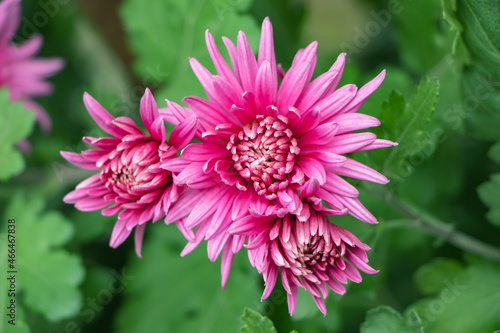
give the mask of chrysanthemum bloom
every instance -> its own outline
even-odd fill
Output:
[[[239,236],[229,236],[226,231],[233,221],[250,209],[263,215],[292,213],[304,220],[307,216],[299,195],[300,190],[308,181],[315,180],[319,185],[314,195],[323,200],[335,211],[348,213],[365,222],[376,223],[376,218],[358,201],[358,191],[340,175],[383,184],[388,182],[387,178],[376,171],[342,154],[391,146],[393,142],[377,139],[373,133],[358,133],[353,131],[380,125],[379,120],[370,116],[356,113],[368,97],[383,81],[385,70],[359,90],[353,84],[336,89],[345,64],[345,54],[341,54],[328,72],[311,81],[316,59],[316,41],[297,53],[291,67],[286,74],[278,71],[274,51],[271,23],[267,17],[263,23],[258,55],[256,59],[243,32],[239,32],[237,47],[228,39],[223,37],[232,65],[232,70],[220,54],[210,33],[206,31],[206,42],[218,75],[213,75],[195,59],[190,59],[191,66],[207,93],[209,101],[196,97],[187,97],[183,101],[200,120],[203,132],[199,143],[190,144],[182,152],[182,159],[164,162],[161,166],[178,174],[177,181],[190,187],[207,190],[207,195],[193,207],[179,204],[168,220],[173,220],[192,210],[185,224],[187,228],[197,227],[195,235],[188,247],[193,248],[203,239],[208,240],[208,255],[211,260],[215,260],[226,243],[236,252],[243,244]],[[168,109],[172,112],[182,112],[180,106],[171,103]],[[223,266],[231,263],[223,257]],[[278,72],[284,74],[279,84]]]
[[[6,86],[9,91],[9,96],[12,101],[24,100],[24,106],[27,110],[31,110],[36,116],[37,120],[42,128],[47,131],[51,129],[51,120],[45,110],[36,103],[31,100],[33,97],[47,95],[52,92],[52,85],[44,80],[58,72],[63,66],[63,60],[58,58],[44,59],[35,59],[34,57],[41,47],[42,43],[42,37],[38,35],[33,37],[21,45],[12,44],[11,41],[15,34],[19,26],[21,18],[21,7],[20,0],[4,0],[0,2],[0,88]]]
[[[329,221],[321,208],[321,203],[309,207],[309,218],[301,222],[296,215],[290,214],[280,217],[275,215],[269,216],[255,216],[249,215],[238,220],[232,225],[229,231],[234,234],[250,236],[247,247],[250,263],[264,276],[265,288],[262,299],[269,297],[276,283],[277,275],[279,270],[284,289],[286,290],[290,315],[294,314],[297,296],[298,287],[302,287],[311,294],[319,309],[326,315],[326,309],[324,301],[328,294],[328,288],[341,295],[345,292],[344,284],[350,280],[357,283],[363,280],[358,270],[371,274],[378,273],[367,264],[368,260],[365,252],[371,249],[359,240],[353,234]]]
[[[172,173],[160,167],[160,163],[176,158],[178,149],[186,145],[192,138],[197,128],[197,119],[193,116],[187,118],[174,129],[166,143],[166,133],[163,119],[159,113],[151,92],[147,89],[140,102],[140,115],[149,135],[145,135],[129,117],[121,117],[115,118],[87,93],[83,96],[84,102],[88,111],[97,124],[112,137],[104,137],[100,138],[84,137],[83,141],[95,148],[77,153],[61,152],[62,156],[71,163],[82,168],[99,170],[99,172],[80,183],[75,189],[64,197],[65,203],[73,203],[78,210],[85,211],[102,210],[102,214],[106,216],[118,214],[118,220],[113,230],[110,242],[111,247],[117,247],[126,239],[135,226],[135,248],[139,257],[146,224],[149,220],[155,222],[164,217],[171,205],[184,190],[174,185]]]

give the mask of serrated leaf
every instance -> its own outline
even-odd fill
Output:
[[[388,306],[382,306],[372,309],[367,312],[366,320],[362,324],[360,328],[360,333],[414,333],[421,332],[421,328],[418,320],[410,324],[399,312]]]
[[[489,263],[478,262],[471,265],[458,277],[443,285],[443,289],[433,298],[419,301],[411,307],[419,314],[426,332],[452,333],[461,332],[491,332],[500,326],[500,266]]]
[[[67,252],[59,247],[65,244],[72,238],[73,230],[71,223],[64,218],[59,212],[53,211],[43,212],[44,204],[42,200],[38,198],[28,199],[18,191],[8,206],[4,219],[16,219],[16,259],[15,268],[18,272],[18,288],[24,292],[24,303],[34,311],[41,313],[50,321],[55,321],[71,317],[79,311],[82,303],[82,296],[78,288],[84,277],[84,269],[79,256]]]
[[[259,299],[261,291],[257,283],[258,278],[250,271],[245,257],[237,255],[225,290],[220,287],[220,262],[213,263],[208,260],[205,249],[201,248],[182,258],[178,255],[186,242],[173,225],[169,226],[154,225],[155,232],[147,236],[148,242],[144,244],[142,260],[134,256],[128,263],[127,273],[136,277],[126,289],[124,302],[115,319],[115,328],[117,332],[125,333],[150,332],[235,332],[241,323],[239,319],[242,309],[248,306],[260,310],[261,304]],[[243,264],[238,260],[243,260]]]
[[[391,93],[387,102],[383,103],[381,118],[382,123],[389,133],[389,138],[400,145],[388,151],[384,162],[383,173],[387,175],[391,178],[401,179],[404,175],[402,171],[405,167],[405,158],[409,157],[423,150],[427,145],[430,139],[428,132],[425,130],[425,126],[429,121],[434,112],[439,94],[439,85],[437,77],[431,79],[424,77],[420,83],[415,89],[409,103],[405,104],[404,98],[396,92]]]
[[[451,259],[437,258],[431,263],[421,266],[415,274],[414,279],[420,291],[426,294],[432,294],[437,293],[443,289],[448,282],[452,281],[461,275],[464,271],[463,265],[458,261]]]
[[[0,180],[5,181],[23,171],[25,164],[22,154],[15,146],[20,140],[25,138],[30,134],[34,124],[35,118],[33,113],[25,110],[21,102],[10,102],[7,87],[0,90],[0,157]]]
[[[278,333],[272,322],[268,317],[263,316],[258,312],[249,308],[245,308],[243,314],[241,318],[245,324],[241,329],[241,333]]]
[[[212,68],[205,42],[205,30],[209,29],[218,43],[222,54],[226,54],[222,49],[221,37],[226,36],[232,39],[236,37],[238,30],[244,31],[253,47],[256,47],[260,33],[256,22],[251,16],[241,13],[250,7],[251,0],[241,1],[213,0],[206,1],[190,0],[155,0],[145,3],[140,0],[126,0],[121,7],[120,14],[129,38],[130,45],[137,57],[134,67],[140,78],[148,85],[168,84],[162,94],[157,100],[163,104],[165,98],[180,102],[181,97],[201,93],[200,85],[190,68],[188,58],[195,57],[208,68]]]
[[[486,182],[482,184],[478,187],[478,192],[479,196],[485,205],[486,205],[490,208],[487,214],[486,213],[486,218],[493,224],[500,227],[500,173],[490,175],[490,181]]]

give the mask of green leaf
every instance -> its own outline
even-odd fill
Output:
[[[20,301],[20,297],[17,297],[19,293],[16,295],[8,295],[13,291],[10,291],[10,281],[6,280],[7,277],[2,279],[0,291],[0,308],[6,311],[2,311],[4,315],[0,323],[0,332],[11,333],[29,333],[30,331],[24,320],[25,316]],[[8,239],[7,233],[0,233],[0,255],[2,259],[0,262],[0,272],[7,272],[10,270],[8,266],[9,263],[7,259],[9,254]],[[11,300],[14,300],[15,308],[15,318],[10,317],[10,309],[7,308],[11,305]],[[7,230],[7,226],[2,223],[2,231]],[[16,325],[7,322],[16,319],[12,322]],[[3,258],[7,258],[4,261]],[[5,280],[8,283],[4,283]]]
[[[500,8],[497,0],[456,0],[456,15],[463,29],[462,34],[465,43],[471,55],[475,67],[481,70],[482,74],[492,73],[500,78],[500,74],[497,69],[500,67],[500,36],[498,33],[498,17],[500,17]]]
[[[464,272],[451,279],[444,281],[441,291],[433,298],[417,302],[412,307],[418,314],[422,321],[426,332],[454,333],[459,332],[491,332],[498,328],[500,324],[500,266],[489,263],[478,262],[470,265]]]
[[[124,302],[115,319],[115,328],[117,332],[127,333],[144,332],[234,332],[240,325],[239,317],[243,308],[248,306],[260,310],[262,304],[259,299],[261,293],[260,280],[250,268],[245,256],[236,256],[225,291],[220,287],[220,262],[213,263],[208,260],[204,243],[200,244],[200,248],[182,258],[178,255],[186,242],[174,226],[154,225],[150,229],[156,228],[154,233],[146,235],[147,241],[144,246],[142,260],[134,256],[129,261],[126,271],[136,278],[126,288]]]
[[[389,100],[382,105],[381,121],[388,133],[390,139],[398,143],[400,145],[385,151],[387,155],[384,160],[383,173],[389,176],[389,178],[403,179],[409,166],[405,159],[422,151],[428,144],[430,140],[429,133],[425,130],[425,126],[429,121],[434,112],[435,106],[438,100],[439,92],[439,84],[437,78],[428,79],[426,76],[415,89],[409,103],[406,105],[404,97],[394,91],[389,95]]]
[[[456,0],[455,3],[443,2],[446,14],[455,29],[459,29],[460,33],[457,39],[463,41],[463,48],[470,56],[470,68],[467,68],[462,79],[463,106],[465,107],[465,114],[468,118],[467,123],[473,137],[479,140],[491,140],[496,141],[500,140],[500,135],[498,129],[500,125],[500,71],[500,36],[498,32],[498,18],[500,14],[500,8],[496,0]]]
[[[455,12],[456,12],[456,0],[441,0],[441,2],[443,10],[443,19],[455,30],[459,32],[462,31],[462,27],[459,21],[457,20]]]
[[[25,167],[25,163],[22,154],[15,146],[20,140],[25,138],[31,133],[35,119],[34,113],[25,110],[21,102],[12,102],[9,100],[8,89],[0,89],[0,156],[3,156],[0,160],[0,181],[4,181],[22,172]]]
[[[260,34],[258,26],[252,17],[241,13],[247,10],[251,3],[250,0],[241,1],[215,0],[204,1],[200,0],[155,0],[145,3],[140,0],[128,0],[123,3],[120,12],[129,40],[130,45],[137,57],[134,67],[140,78],[148,86],[168,83],[167,89],[157,98],[163,102],[165,98],[179,102],[182,97],[195,94],[199,95],[203,90],[190,68],[188,58],[195,57],[208,68],[212,68],[205,42],[205,30],[209,29],[218,43],[222,52],[221,36],[226,36],[232,39],[236,37],[238,30],[244,31],[253,47],[257,46]]]
[[[415,281],[420,291],[426,294],[435,294],[442,290],[446,281],[454,281],[452,280],[464,272],[464,267],[460,262],[450,259],[438,258],[429,264],[421,266],[414,276]]]
[[[242,316],[241,317],[245,324],[241,329],[241,333],[278,333],[272,322],[268,317],[263,316],[258,312],[249,308],[245,308]]]
[[[24,303],[33,310],[42,314],[50,321],[55,321],[71,317],[79,311],[82,303],[82,297],[78,287],[84,277],[84,269],[79,256],[69,253],[60,247],[70,241],[73,235],[72,225],[59,212],[53,211],[43,212],[44,205],[42,200],[38,198],[28,198],[17,192],[6,210],[5,219],[15,219],[16,223],[15,235],[16,243],[16,260],[14,269],[18,271],[18,288],[24,292]]]
[[[456,6],[457,8],[456,0],[442,0],[443,13],[443,17],[444,21],[450,25],[451,29],[455,34],[452,47],[454,58],[467,65],[471,63],[470,55],[464,42],[462,38],[461,33],[463,29],[461,24],[456,16]]]
[[[500,173],[489,176],[491,180],[482,184],[478,188],[478,193],[480,198],[483,202],[486,205],[490,208],[487,214],[486,213],[486,218],[493,224],[500,227]]]
[[[462,105],[462,116],[467,119],[467,126],[474,138],[478,140],[495,141],[500,141],[500,80],[495,79],[492,73],[483,75],[477,68],[468,70],[463,74],[462,83],[463,104]]]
[[[388,306],[381,306],[368,311],[366,319],[362,324],[360,328],[360,333],[405,333],[422,332],[417,315],[413,315],[412,321],[413,320],[411,325],[399,312]]]

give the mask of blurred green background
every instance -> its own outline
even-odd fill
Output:
[[[0,183],[1,288],[0,305],[3,310],[0,332],[112,332],[123,333],[156,332],[255,332],[272,332],[272,324],[280,332],[437,332],[492,332],[500,329],[500,261],[498,248],[500,237],[500,82],[500,5],[494,0],[419,0],[358,0],[354,1],[326,0],[107,0],[23,0],[23,19],[15,41],[20,43],[36,32],[44,36],[43,57],[64,57],[66,68],[50,80],[55,86],[54,95],[36,100],[50,113],[54,129],[47,135],[35,125],[29,138],[33,147],[20,174]],[[400,146],[391,150],[358,153],[353,156],[387,175],[391,183],[385,187],[352,182],[360,188],[362,202],[379,219],[379,225],[368,225],[349,217],[335,217],[334,222],[350,230],[371,247],[370,264],[381,272],[372,276],[364,275],[362,284],[349,284],[343,297],[331,292],[326,301],[328,313],[324,318],[306,292],[299,294],[296,315],[289,317],[285,293],[279,282],[270,298],[260,303],[263,282],[241,251],[236,257],[226,290],[220,288],[220,262],[210,263],[203,245],[183,259],[178,256],[185,242],[174,225],[164,226],[161,221],[147,228],[142,259],[136,258],[131,238],[116,250],[107,246],[116,217],[104,217],[98,212],[81,212],[62,202],[62,197],[92,173],[71,166],[62,159],[59,150],[78,152],[87,148],[80,138],[102,134],[84,108],[82,97],[86,90],[115,116],[127,116],[139,121],[139,100],[147,86],[151,88],[160,107],[166,107],[165,98],[178,102],[186,95],[206,96],[189,66],[188,57],[195,57],[210,70],[214,70],[204,43],[204,31],[209,28],[222,51],[221,35],[235,40],[239,29],[246,33],[254,50],[258,47],[261,21],[268,15],[273,23],[277,61],[287,70],[297,50],[317,39],[319,43],[315,77],[327,70],[341,52],[347,52],[347,62],[341,84],[354,83],[360,87],[385,68],[388,72],[382,85],[359,111],[381,118],[383,126],[374,130],[380,137],[400,142]],[[18,280],[16,298],[16,327],[6,323],[7,219],[16,218]],[[248,314],[241,320],[245,306],[259,312],[273,321],[253,322]]]

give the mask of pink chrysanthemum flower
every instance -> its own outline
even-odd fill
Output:
[[[14,36],[19,26],[21,18],[21,7],[20,0],[4,0],[0,2],[0,87],[4,86],[8,87],[10,99],[14,101],[22,100],[26,109],[32,111],[36,116],[37,120],[42,128],[47,131],[51,129],[51,120],[45,110],[36,103],[31,100],[33,97],[47,95],[52,92],[52,85],[48,82],[44,80],[58,72],[63,66],[63,60],[58,58],[44,59],[35,59],[34,57],[41,47],[42,43],[42,37],[38,35],[33,37],[22,45],[11,44],[11,40]]]
[[[251,210],[259,214],[283,216],[288,213],[298,215],[299,220],[308,220],[308,212],[299,196],[300,190],[310,182],[317,183],[315,197],[324,200],[336,214],[348,213],[365,222],[376,223],[376,218],[358,201],[358,190],[340,176],[344,176],[384,184],[388,179],[376,171],[342,154],[391,146],[394,142],[377,139],[373,133],[358,133],[353,131],[380,125],[379,120],[371,116],[356,113],[368,97],[383,81],[385,70],[359,90],[353,84],[336,89],[345,64],[345,54],[341,54],[328,72],[311,81],[316,61],[316,41],[297,53],[291,67],[285,75],[278,67],[275,58],[271,23],[267,17],[263,23],[257,60],[250,48],[245,34],[239,31],[237,47],[228,39],[223,37],[232,65],[232,70],[220,54],[210,33],[206,31],[206,43],[218,75],[213,75],[195,59],[190,59],[191,66],[207,93],[209,101],[196,97],[187,97],[182,101],[190,107],[183,109],[174,103],[169,103],[168,113],[193,112],[200,120],[200,143],[189,144],[182,152],[182,158],[165,162],[161,166],[178,174],[177,183],[207,191],[202,200],[193,206],[191,201],[178,205],[166,218],[173,221],[190,212],[185,224],[186,229],[197,228],[185,251],[189,252],[203,239],[208,240],[208,256],[214,261],[226,244],[222,262],[223,283],[230,266],[231,253],[239,250],[244,242],[239,235],[229,235],[226,231],[233,221]],[[280,84],[278,78],[282,73]]]
[[[326,307],[324,301],[328,294],[328,287],[338,294],[343,294],[345,290],[344,285],[350,280],[357,283],[363,280],[358,270],[371,274],[379,272],[367,265],[368,259],[366,253],[370,248],[359,240],[353,234],[329,221],[321,208],[321,204],[316,204],[309,207],[309,218],[301,222],[296,215],[288,214],[282,217],[274,215],[270,216],[248,215],[236,221],[228,231],[233,234],[249,236],[247,248],[250,262],[264,276],[265,288],[261,300],[268,298],[276,283],[277,275],[279,270],[283,286],[287,293],[289,312],[293,315],[296,303],[298,287],[302,287],[311,294],[319,309],[326,315]]]
[[[102,215],[109,216],[119,213],[118,220],[113,230],[110,242],[111,247],[117,247],[126,239],[135,226],[135,245],[136,251],[139,257],[147,220],[155,222],[166,215],[171,205],[186,189],[179,189],[173,182],[172,172],[160,168],[160,164],[177,157],[177,149],[183,147],[192,139],[197,127],[198,120],[193,116],[187,118],[172,131],[167,143],[163,117],[159,113],[151,92],[147,89],[140,102],[140,112],[142,120],[149,135],[145,135],[129,117],[121,117],[115,118],[86,92],[83,99],[89,113],[98,125],[113,137],[104,137],[100,138],[84,137],[83,141],[95,148],[77,153],[61,151],[62,156],[71,163],[81,168],[101,170],[99,172],[77,185],[76,189],[64,197],[64,202],[74,204],[77,209],[84,211],[102,210]]]

